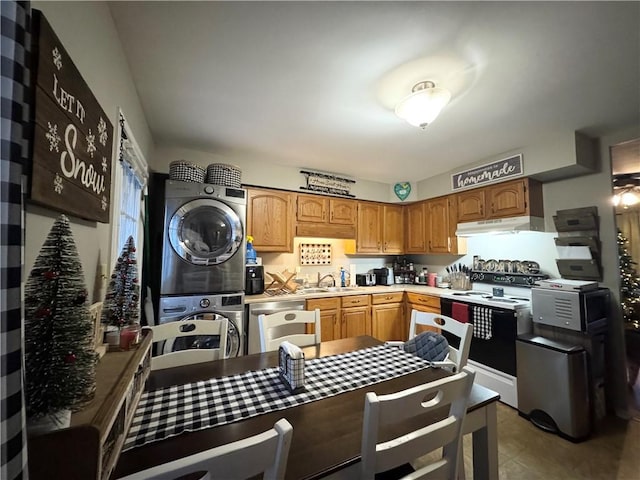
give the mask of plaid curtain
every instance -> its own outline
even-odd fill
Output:
[[[1,14],[1,60],[2,130],[0,170],[0,211],[2,220],[0,232],[0,354],[1,366],[0,379],[1,451],[0,478],[4,480],[28,479],[24,399],[23,392],[22,351],[23,339],[22,280],[24,236],[24,210],[23,203],[26,167],[29,154],[29,89],[30,3],[1,0],[0,4]]]

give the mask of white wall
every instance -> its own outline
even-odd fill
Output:
[[[116,32],[108,6],[105,2],[36,2],[32,2],[32,8],[41,10],[111,122],[115,129],[117,125],[117,106],[121,107],[130,124],[137,141],[144,155],[149,158],[153,148],[153,141],[140,103],[138,98],[124,53]],[[69,217],[72,230],[83,268],[90,299],[94,301],[93,295],[96,272],[99,264],[107,264],[107,273],[113,269],[112,262],[108,258],[111,247],[111,224],[103,224]],[[25,243],[25,277],[29,274],[35,260],[59,212],[27,203]],[[115,162],[117,149],[114,144],[113,157]]]
[[[225,163],[235,165],[242,170],[242,183],[246,185],[261,186],[296,191],[301,191],[300,186],[306,186],[306,176],[300,173],[300,168],[290,167],[267,162],[262,158],[257,158],[245,153],[241,154],[229,153],[223,154],[199,151],[194,149],[158,146],[150,163],[150,168],[158,172],[169,173],[169,163],[178,160],[186,160],[197,164],[205,168],[212,163]],[[351,189],[351,193],[358,199],[389,202],[398,200],[388,184],[353,178],[356,182]]]

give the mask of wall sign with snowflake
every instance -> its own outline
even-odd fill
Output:
[[[111,182],[113,126],[42,13],[34,9],[33,14],[33,35],[35,39],[37,63],[34,91],[35,107],[35,121],[33,155],[33,162],[31,170],[30,197],[31,201],[59,211],[86,219],[108,224]]]

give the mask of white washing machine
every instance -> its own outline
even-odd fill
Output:
[[[245,289],[245,261],[246,249],[245,232],[246,210],[246,191],[225,186],[168,180],[166,183],[162,265],[160,296],[240,292]]]
[[[236,357],[244,354],[246,337],[243,318],[244,312],[244,293],[228,294],[202,295],[161,297],[159,305],[159,324],[175,321],[204,320],[214,320],[221,317],[228,319],[227,351],[227,357]],[[201,336],[183,337],[166,341],[161,348],[163,353],[193,348],[217,348],[219,344],[219,336]]]

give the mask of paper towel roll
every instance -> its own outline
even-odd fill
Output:
[[[350,263],[349,268],[349,286],[353,287],[356,286],[356,265]]]

